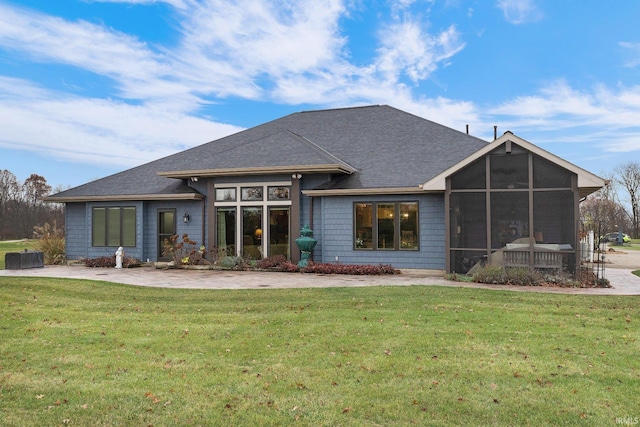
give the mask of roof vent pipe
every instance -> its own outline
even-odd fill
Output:
[[[469,135],[469,124],[467,124],[466,127],[466,134]]]
[[[494,140],[497,139],[497,125],[492,126],[494,127]]]

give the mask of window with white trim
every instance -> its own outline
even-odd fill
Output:
[[[289,255],[290,233],[291,182],[255,182],[238,184],[219,184],[215,185],[216,230],[219,249],[223,246],[227,255],[238,255],[253,259],[259,259],[267,256],[281,254]]]

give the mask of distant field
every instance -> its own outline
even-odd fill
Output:
[[[6,241],[0,241],[0,269],[5,269],[5,254],[8,252],[15,252],[22,251],[25,249],[33,249],[37,242],[36,240],[22,239],[24,240]]]

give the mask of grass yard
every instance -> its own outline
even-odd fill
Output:
[[[636,250],[640,250],[640,239],[632,239],[630,243],[626,245],[625,244],[625,249]]]
[[[25,240],[11,241],[0,241],[0,269],[5,269],[5,254],[8,252],[19,252],[25,249],[33,249],[37,241],[24,239]]]
[[[445,425],[611,425],[640,416],[639,299],[635,297],[594,297],[436,287],[384,287],[284,290],[198,290],[143,288],[93,281],[0,277],[0,418],[6,426],[79,425],[338,425],[342,426]]]

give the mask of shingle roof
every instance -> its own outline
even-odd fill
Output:
[[[346,175],[336,174],[334,179],[321,188],[346,189],[417,187],[486,145],[486,141],[388,106],[384,105],[313,111],[299,112],[116,174],[57,194],[50,199],[129,195],[196,194],[184,181],[157,175],[162,172],[181,171],[173,176],[190,171],[208,171],[211,176],[218,170],[300,166],[312,171],[314,167],[339,167]]]

